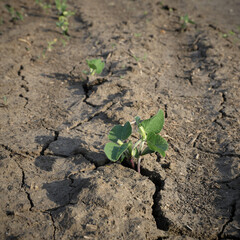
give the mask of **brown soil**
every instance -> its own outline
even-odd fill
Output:
[[[238,0],[225,1],[170,0],[165,4],[157,0],[124,0],[120,1],[96,0],[68,1],[68,9],[76,12],[70,19],[69,32],[70,38],[66,45],[62,43],[63,35],[56,25],[57,12],[53,3],[51,9],[45,11],[32,0],[1,0],[0,5],[1,14],[0,37],[1,62],[0,79],[0,185],[0,239],[54,239],[155,239],[240,239],[240,93],[240,51],[240,4]],[[122,165],[109,163],[103,152],[109,130],[116,124],[132,121],[136,115],[146,119],[155,114],[159,108],[164,110],[166,119],[163,134],[169,144],[166,159],[154,154],[143,159],[141,173]],[[86,59],[100,58],[107,64],[102,74],[93,79],[82,73],[87,70]],[[14,20],[5,7],[7,3],[23,14],[24,20]],[[186,14],[195,22],[182,29],[180,17]],[[57,40],[50,50],[47,42]]]

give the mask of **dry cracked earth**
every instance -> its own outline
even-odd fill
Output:
[[[1,53],[0,88],[0,239],[13,240],[50,239],[54,240],[81,239],[149,239],[153,240],[170,239],[240,239],[240,100],[240,28],[240,4],[238,0],[224,1],[171,0],[163,2],[156,0],[116,0],[68,1],[68,9],[76,13],[69,20],[70,39],[64,47],[64,36],[56,25],[57,13],[53,3],[51,9],[45,10],[33,1],[24,0],[14,1],[1,0],[0,49]],[[170,145],[165,158],[152,154],[144,158],[140,174],[127,166],[108,162],[103,151],[109,130],[115,125],[131,121],[137,116],[148,118],[154,115],[160,108],[165,111],[165,124],[162,134]],[[105,63],[104,71],[96,77],[88,77],[84,72],[87,68],[86,59],[101,58]],[[23,14],[24,20],[13,20],[6,8],[6,3]],[[196,24],[187,24],[187,29],[182,29],[181,19],[186,13]],[[52,48],[46,43],[57,39]]]

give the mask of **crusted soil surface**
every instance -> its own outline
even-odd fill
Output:
[[[21,239],[50,239],[54,240],[69,239],[147,239],[151,240],[172,239],[240,239],[240,64],[240,15],[240,5],[238,0],[224,1],[171,0],[164,2],[156,0],[100,0],[68,1],[68,10],[76,12],[69,20],[69,40],[67,40],[56,25],[58,18],[56,8],[52,0],[52,8],[45,10],[34,1],[22,0],[14,1],[1,0],[0,49],[1,53],[0,72],[0,240]],[[109,130],[116,124],[122,124],[140,115],[142,119],[152,117],[161,108],[165,113],[165,124],[162,134],[170,144],[165,159],[154,154],[144,157],[140,174],[125,165],[109,163],[103,152]],[[87,70],[86,59],[101,58],[105,63],[104,71],[98,76],[90,77],[83,72]],[[6,4],[23,14],[23,21],[15,19],[6,8]],[[180,17],[187,14],[196,24],[188,24],[184,30]]]

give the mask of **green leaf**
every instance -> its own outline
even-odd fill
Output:
[[[137,158],[140,156],[138,148],[134,148],[131,152],[131,156]]]
[[[88,65],[90,69],[95,70],[96,73],[99,74],[101,73],[104,68],[105,64],[105,63],[100,60],[102,59],[94,59],[92,60],[86,60]]]
[[[195,22],[189,19],[189,21],[188,22],[192,24],[195,24]]]
[[[125,143],[120,146],[118,144],[111,142],[110,142],[106,144],[104,148],[104,151],[109,160],[113,161],[114,162],[118,161],[121,156],[127,149],[129,144],[127,143]]]
[[[137,126],[140,124],[140,117],[138,116],[136,116],[135,119]]]
[[[146,147],[141,154],[141,156],[148,154],[149,154],[156,152],[152,150],[148,147]]]
[[[155,152],[159,152],[164,158],[166,156],[165,152],[168,148],[168,144],[166,140],[159,135],[152,132],[148,134],[147,138],[147,142],[149,149]]]
[[[151,132],[155,133],[159,133],[162,130],[164,122],[164,112],[161,110],[159,110],[159,111],[156,115],[149,119],[145,120],[142,121],[139,125],[139,127],[142,126],[147,134],[149,134]]]
[[[132,128],[130,122],[126,122],[124,126],[118,125],[114,126],[110,132],[109,131],[108,139],[113,142],[116,143],[119,141],[117,140],[123,141],[127,139],[131,134],[132,132]]]

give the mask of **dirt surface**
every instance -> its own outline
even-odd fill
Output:
[[[1,64],[0,77],[0,115],[0,239],[136,239],[240,239],[240,93],[240,50],[240,3],[236,0],[227,1],[222,0],[204,1],[170,0],[166,3],[155,0],[124,0],[120,1],[94,0],[68,1],[68,9],[76,13],[69,20],[69,39],[64,47],[64,36],[56,25],[57,12],[53,3],[51,9],[45,10],[33,1],[22,0],[16,1],[1,0],[0,5],[1,14],[0,37]],[[165,123],[163,133],[169,144],[166,158],[153,154],[143,158],[141,174],[128,167],[108,162],[103,152],[109,130],[116,124],[132,121],[136,115],[146,119],[155,114],[160,109],[165,110]],[[83,73],[87,70],[86,59],[101,58],[106,64],[102,75],[92,78]],[[23,14],[24,20],[13,20],[6,8],[7,3]],[[187,29],[182,29],[181,17],[187,14],[196,24],[187,24]],[[55,39],[56,43],[50,48],[48,43]]]

